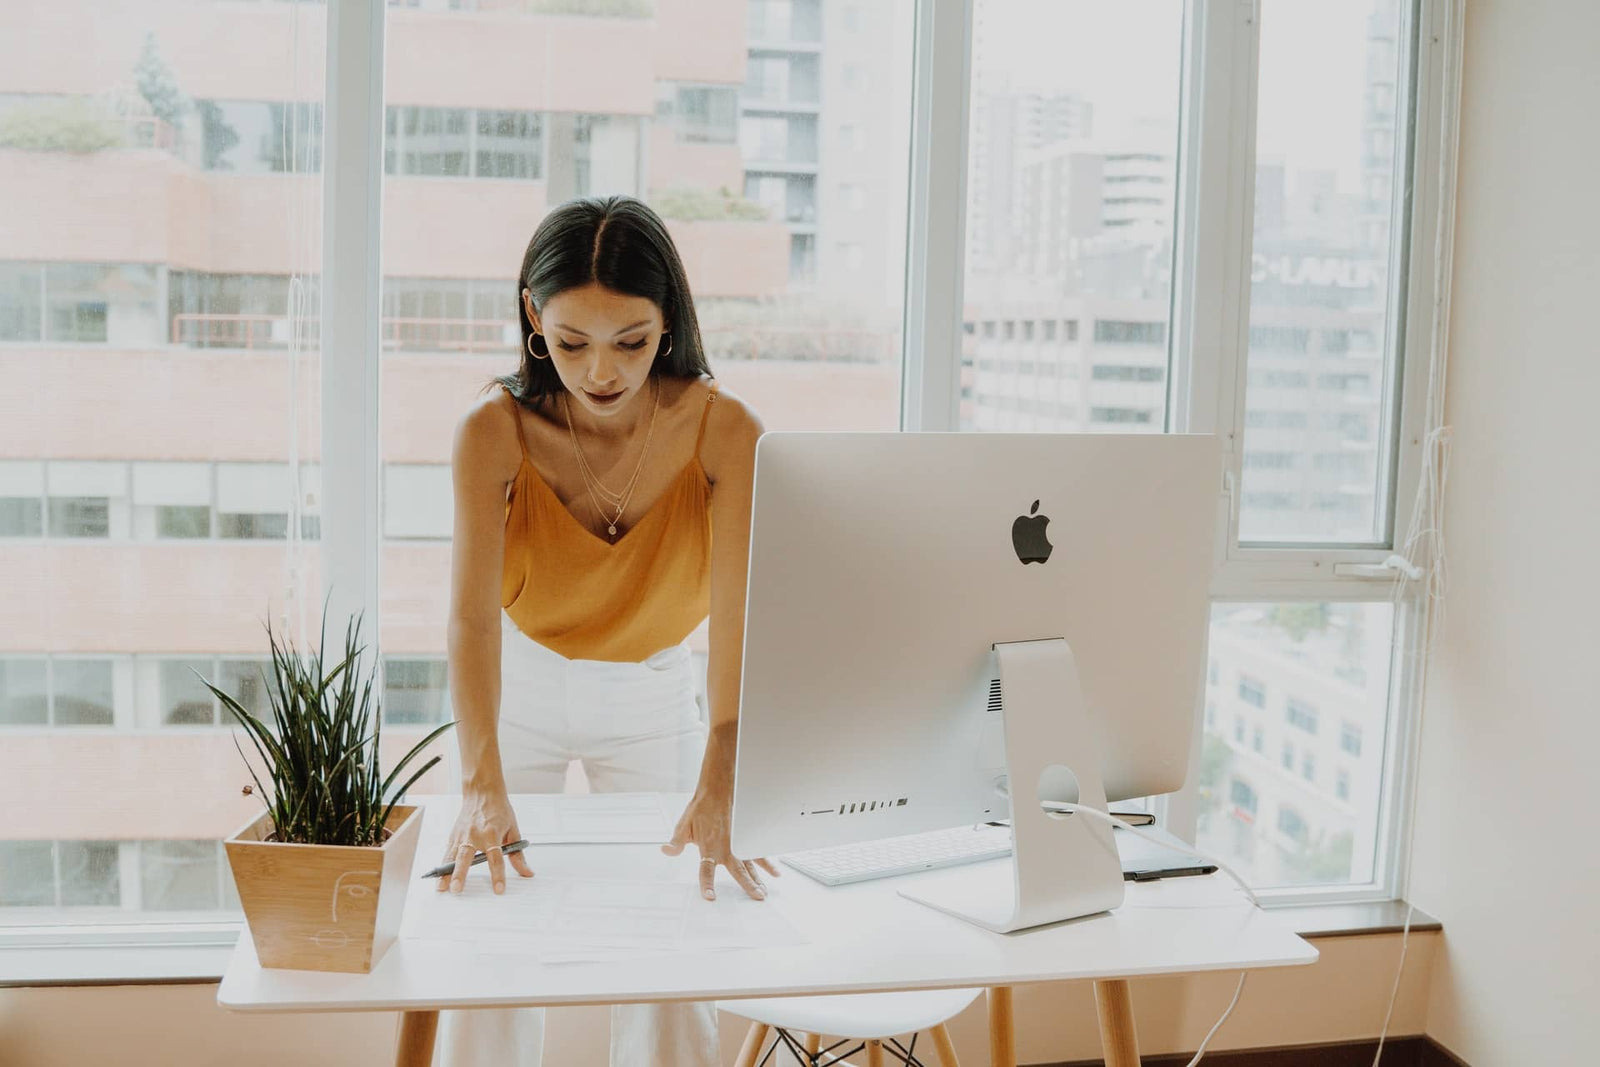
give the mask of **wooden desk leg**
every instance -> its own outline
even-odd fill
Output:
[[[396,1057],[396,1067],[430,1067],[439,1019],[438,1011],[407,1011],[403,1013]]]
[[[1013,988],[1008,986],[998,986],[988,989],[989,1026],[991,1055],[990,1059],[991,1067],[1017,1067],[1013,1021]]]
[[[738,1067],[753,1067],[756,1063],[766,1039],[769,1029],[767,1025],[759,1023],[752,1023],[740,1052],[737,1062]]]
[[[1129,983],[1125,980],[1103,980],[1095,982],[1095,995],[1106,1067],[1139,1067],[1140,1061]]]

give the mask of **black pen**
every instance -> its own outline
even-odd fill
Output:
[[[425,879],[441,877],[451,874],[455,870],[456,864],[452,862],[441,865],[427,872],[421,877]],[[525,840],[519,840],[502,847],[502,853],[507,855],[521,851],[528,847],[529,842]],[[481,852],[477,852],[470,865],[475,865],[485,862],[488,854]]]

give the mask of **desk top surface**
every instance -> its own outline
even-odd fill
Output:
[[[765,876],[769,900],[808,941],[804,944],[772,948],[647,955],[596,962],[542,963],[512,952],[486,952],[472,944],[401,936],[368,975],[261,968],[247,931],[242,934],[219,990],[219,1004],[240,1011],[348,1011],[621,1003],[1015,985],[1041,981],[1116,978],[1310,964],[1319,954],[1281,919],[1252,908],[1222,875],[1128,884],[1125,903],[1112,912],[1008,935],[992,933],[899,896],[899,889],[938,872],[829,888],[781,865],[782,877]],[[697,856],[665,857],[656,845],[542,845],[529,850],[533,870],[549,877],[616,878],[693,883]],[[437,863],[460,798],[430,796],[415,862],[416,875]],[[408,917],[432,886],[413,879],[406,894]],[[721,871],[718,894],[743,892]]]

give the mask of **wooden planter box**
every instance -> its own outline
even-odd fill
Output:
[[[224,842],[237,889],[260,963],[265,967],[368,973],[397,937],[423,815],[421,808],[396,805],[386,825],[391,834],[381,847],[328,846],[264,841],[274,828],[265,812]]]

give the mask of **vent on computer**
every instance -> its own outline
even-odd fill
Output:
[[[885,812],[891,809],[907,805],[908,798],[868,801],[856,801],[841,804],[835,807],[802,811],[801,815],[816,814],[854,815]]]

